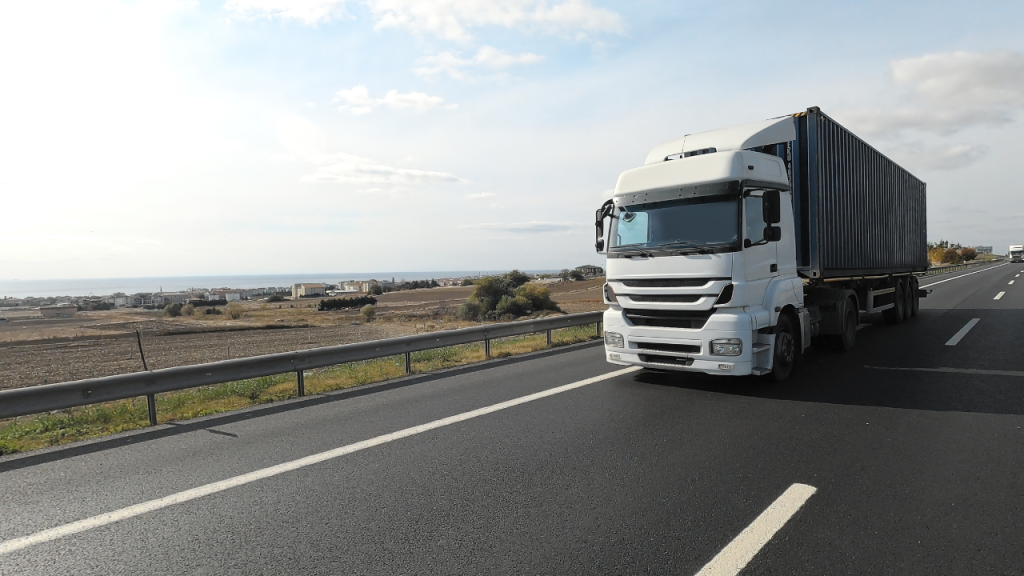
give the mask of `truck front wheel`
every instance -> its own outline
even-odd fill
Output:
[[[774,381],[782,381],[787,379],[792,372],[796,357],[796,343],[792,323],[786,313],[779,316],[775,331],[772,374]]]

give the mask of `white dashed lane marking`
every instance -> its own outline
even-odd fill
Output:
[[[773,537],[818,489],[814,487],[802,484],[793,484],[727,546],[697,573],[697,576],[734,576],[740,573],[749,562]]]
[[[950,340],[946,342],[945,346],[955,346],[980,320],[979,318],[975,318],[971,320],[953,336]]]
[[[1005,291],[1001,291],[992,299],[996,300],[1000,300],[1003,296],[1005,293]]]

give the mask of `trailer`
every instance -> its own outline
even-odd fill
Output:
[[[649,153],[644,166],[621,173],[613,197],[596,212],[597,251],[606,255],[607,282],[604,288],[606,357],[609,362],[658,370],[694,371],[726,375],[771,375],[779,381],[788,377],[797,359],[816,338],[843,351],[853,349],[861,315],[881,312],[892,325],[916,316],[922,295],[915,273],[928,269],[926,226],[926,184],[814,107],[804,112],[684,137],[660,144]]]

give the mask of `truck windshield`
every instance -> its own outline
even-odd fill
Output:
[[[706,248],[729,246],[738,243],[739,215],[739,202],[736,196],[724,196],[718,195],[651,203],[620,207],[611,222],[609,250],[626,252],[630,250]]]

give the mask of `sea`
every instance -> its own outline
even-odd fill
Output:
[[[110,295],[116,292],[128,294],[163,291],[168,292],[192,289],[287,287],[297,283],[337,283],[346,281],[381,280],[409,281],[497,274],[504,273],[508,270],[478,270],[474,271],[446,271],[351,273],[322,273],[258,275],[188,276],[120,278],[45,279],[34,280],[0,279],[0,298],[53,297],[69,296],[73,297]],[[559,270],[523,270],[527,273],[557,273]]]

